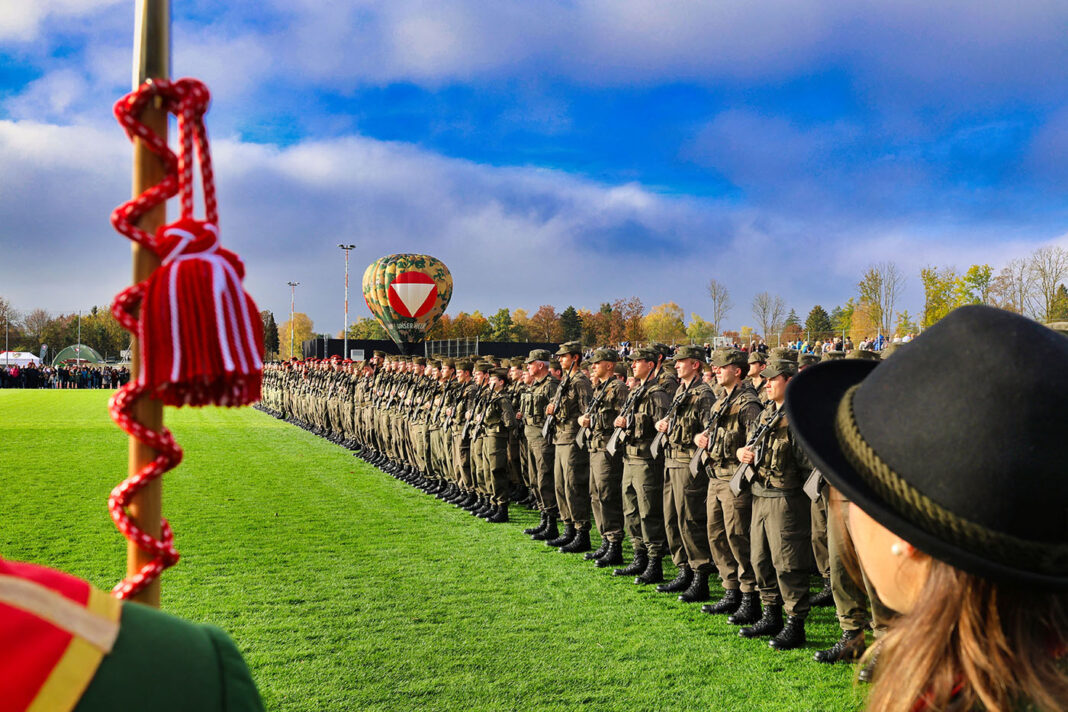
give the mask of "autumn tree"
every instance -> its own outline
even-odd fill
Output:
[[[733,307],[728,290],[725,285],[715,279],[711,279],[706,287],[710,299],[712,304],[711,317],[711,323],[716,336],[719,334],[727,315]]]
[[[855,306],[852,313],[849,335],[855,345],[867,338],[874,338],[881,327],[880,319],[882,314],[881,310],[864,300],[860,300]]]
[[[579,309],[578,314],[582,326],[580,339],[584,346],[595,346],[607,343],[608,329],[610,322],[609,317],[599,311],[595,313],[585,309]]]
[[[563,332],[558,315],[552,305],[542,305],[529,320],[529,327],[531,338],[541,342],[554,343],[559,343],[563,341]]]
[[[772,332],[778,333],[786,314],[786,308],[784,300],[779,296],[771,294],[765,291],[755,295],[752,305],[752,313],[763,330],[764,340],[768,341]]]
[[[43,338],[47,326],[52,319],[51,313],[41,308],[36,308],[24,317],[22,322],[23,332],[30,348],[30,350],[39,349],[40,345],[46,343]]]
[[[649,313],[642,320],[642,325],[645,333],[645,337],[653,341],[671,344],[687,338],[684,322],[684,312],[675,302],[669,302],[652,307]]]
[[[1034,278],[1028,261],[1023,259],[1014,259],[1001,269],[997,276],[992,279],[990,289],[990,303],[997,307],[1023,315],[1030,313],[1034,299],[1035,287]]]
[[[618,311],[619,317],[622,321],[623,332],[619,341],[627,340],[633,344],[643,341],[646,337],[642,320],[645,312],[644,306],[639,297],[632,297],[628,299],[617,299],[612,305],[613,311]]]
[[[453,338],[452,329],[453,318],[448,314],[442,314],[435,323],[430,326],[426,333],[425,338],[428,340],[445,340]]]
[[[874,323],[875,327],[872,332],[890,333],[892,325],[895,305],[906,280],[894,262],[887,261],[871,264],[858,284],[859,302],[866,304],[866,320]]]
[[[1036,315],[1044,321],[1052,321],[1054,312],[1057,288],[1068,276],[1068,250],[1055,246],[1046,246],[1035,251],[1030,260],[1029,265],[1035,292],[1033,299],[1034,306],[1033,310]]]
[[[284,322],[279,328],[280,352],[283,359],[291,358],[295,356],[299,358],[303,355],[302,342],[314,338],[314,326],[312,321],[305,313],[296,312],[292,319]]]
[[[512,313],[512,319],[514,326],[515,340],[521,342],[530,341],[529,328],[529,316],[525,309],[517,308]]]

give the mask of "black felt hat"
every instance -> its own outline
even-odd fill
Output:
[[[982,305],[956,309],[888,361],[837,360],[812,366],[790,381],[785,402],[792,429],[827,480],[880,524],[933,557],[971,573],[1002,582],[1054,590],[1068,590],[1068,466],[1064,454],[1068,431],[1068,339],[1024,317]]]

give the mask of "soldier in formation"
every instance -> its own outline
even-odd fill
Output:
[[[843,636],[831,649],[814,652],[817,662],[855,661],[865,650],[865,629],[880,635],[893,612],[881,604],[867,580],[854,584],[844,565],[854,553],[847,529],[828,525],[828,509],[842,508],[841,496],[825,486],[795,439],[782,406],[791,378],[816,360],[785,348],[748,354],[734,348],[714,351],[709,359],[702,347],[653,345],[632,349],[626,362],[614,348],[597,348],[585,363],[580,342],[568,342],[555,351],[534,350],[524,359],[389,356],[377,350],[367,362],[356,363],[338,358],[293,360],[265,367],[263,409],[342,446],[390,474],[490,523],[508,523],[510,506],[525,506],[538,512],[539,522],[524,533],[564,553],[581,553],[596,566],[689,603],[704,602],[702,612],[725,616],[743,638],[766,639],[774,650],[788,650],[806,644],[805,621],[813,605],[835,606]],[[717,574],[723,595],[710,602],[712,574]],[[665,583],[663,558],[673,562],[676,576]],[[853,350],[849,358],[876,358],[876,353]],[[629,538],[632,558],[626,562],[623,543]],[[828,349],[823,361],[846,356]],[[591,536],[594,526],[601,537],[595,550]],[[823,588],[810,592],[813,573]]]

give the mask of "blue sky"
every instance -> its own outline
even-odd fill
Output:
[[[909,276],[902,306],[916,314],[923,301],[917,272],[926,265],[1003,264],[1047,244],[1068,244],[1068,6],[1061,2],[884,2],[571,0],[563,2],[445,0],[204,2],[174,2],[174,75],[201,77],[215,94],[208,127],[214,141],[223,241],[247,261],[249,289],[262,308],[288,313],[288,280],[300,281],[296,301],[322,331],[341,329],[344,263],[337,242],[353,242],[353,280],[375,258],[400,250],[434,254],[450,265],[456,284],[451,311],[597,304],[636,294],[649,306],[673,299],[688,312],[708,312],[704,286],[711,277],[727,284],[735,305],[727,320],[734,329],[754,322],[749,303],[757,292],[779,293],[802,317],[817,302],[829,309],[849,298],[868,263],[893,259]],[[129,86],[133,15],[130,3],[117,0],[0,0],[0,293],[20,307],[68,311],[109,300],[128,280],[128,246],[108,227],[107,216],[129,191],[129,148],[109,109]],[[355,296],[350,318],[368,314]]]

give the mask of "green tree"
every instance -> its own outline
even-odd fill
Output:
[[[580,340],[582,337],[582,321],[576,309],[572,306],[568,306],[560,315],[560,324],[563,334],[564,341]]]
[[[1058,287],[1052,304],[1050,317],[1049,321],[1061,321],[1068,320],[1068,289],[1063,282]]]
[[[919,330],[913,319],[913,316],[909,314],[908,310],[904,310],[898,313],[895,328],[895,335],[902,336],[917,333]]]
[[[852,321],[855,308],[854,298],[850,298],[845,305],[835,307],[831,312],[830,317],[833,331],[835,335],[849,334],[852,329]]]
[[[821,305],[815,305],[810,311],[805,323],[805,329],[808,341],[822,340],[832,335],[834,331],[834,327],[830,316]]]
[[[957,287],[958,274],[953,267],[948,266],[941,269],[930,267],[923,268],[920,274],[925,296],[922,324],[923,328],[928,328],[946,315],[956,306],[958,294]]]
[[[714,337],[717,336],[714,325],[710,322],[706,321],[696,313],[691,313],[690,322],[686,327],[686,335],[692,343],[699,344],[712,343]]]
[[[279,350],[279,340],[278,327],[273,314],[270,310],[264,310],[260,313],[263,324],[264,334],[264,346],[266,354],[270,358],[277,354]]]
[[[956,279],[954,286],[954,306],[959,306],[971,304],[986,304],[990,302],[993,277],[993,269],[987,264],[982,265],[973,265],[962,275]]]
[[[389,338],[385,329],[377,319],[372,317],[362,317],[348,326],[348,339],[371,340],[383,340]]]
[[[494,341],[505,342],[512,342],[516,340],[516,326],[512,318],[510,311],[506,308],[501,308],[488,319],[490,330],[489,338]]]

